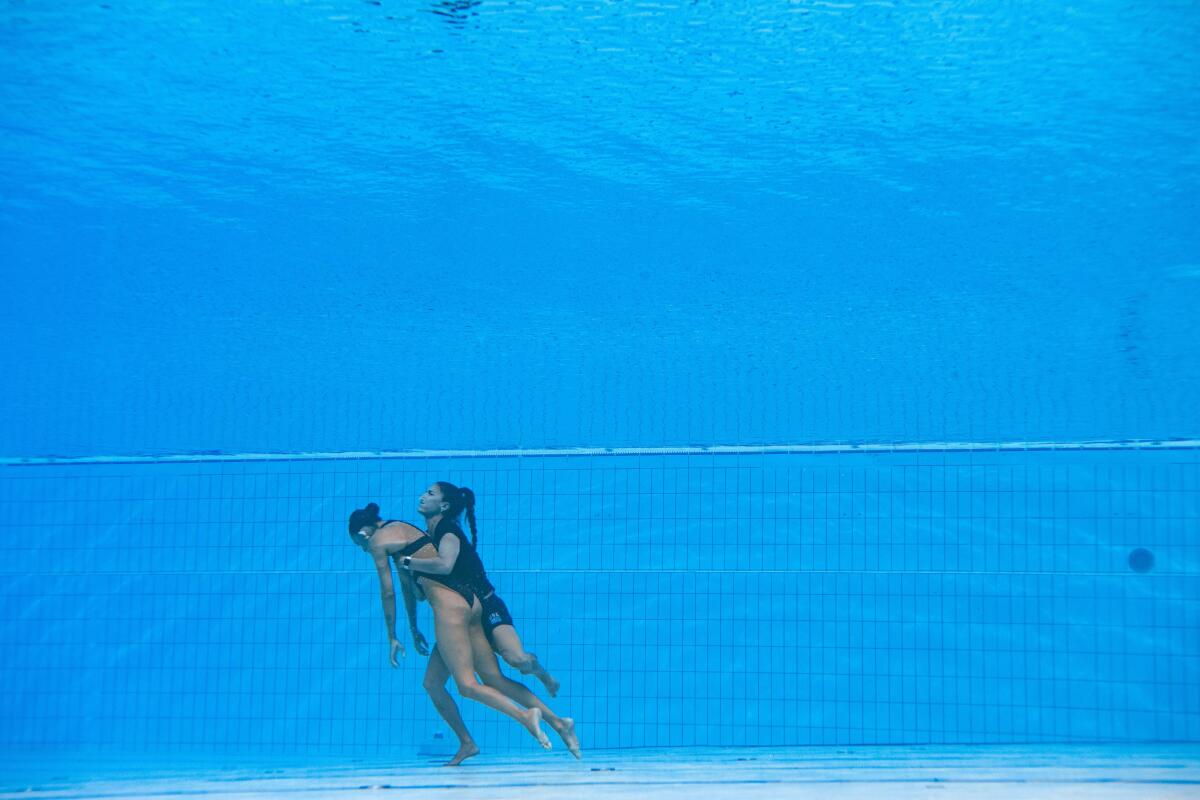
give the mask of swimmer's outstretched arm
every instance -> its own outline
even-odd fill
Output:
[[[428,643],[418,627],[417,616],[417,600],[414,590],[414,579],[401,569],[398,574],[400,582],[401,591],[410,625],[410,629],[417,652],[422,655],[429,655]]]
[[[380,582],[381,598],[390,648],[389,659],[393,667],[398,667],[398,656],[405,656],[404,647],[395,636],[395,596],[389,559],[385,552],[377,552],[373,554]]]

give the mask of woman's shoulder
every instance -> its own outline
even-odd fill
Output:
[[[438,538],[447,534],[453,533],[461,538],[463,535],[463,531],[457,520],[443,519],[438,524],[435,531],[435,536]]]
[[[380,530],[398,531],[402,530],[413,535],[424,535],[425,531],[413,524],[402,520],[387,520],[381,524]]]
[[[405,545],[422,537],[426,537],[426,533],[416,526],[406,522],[395,520],[391,520],[382,525],[376,535],[383,534],[381,543],[387,545]]]

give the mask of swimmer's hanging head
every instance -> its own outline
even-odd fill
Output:
[[[475,496],[473,491],[466,487],[458,487],[446,481],[438,481],[431,485],[421,496],[418,503],[418,511],[427,518],[441,515],[444,519],[455,520],[465,511],[471,532],[471,545],[477,547],[477,531],[475,513]]]
[[[375,503],[369,503],[365,508],[355,510],[350,516],[348,525],[350,538],[358,546],[365,548],[381,519],[379,512],[379,506]]]

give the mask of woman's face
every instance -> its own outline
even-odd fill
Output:
[[[444,501],[441,490],[439,485],[435,483],[429,486],[426,490],[420,497],[418,503],[418,510],[422,515],[429,516],[434,516],[447,510],[449,504]]]

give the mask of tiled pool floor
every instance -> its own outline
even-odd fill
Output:
[[[426,759],[336,761],[236,764],[227,757],[213,764],[121,763],[95,758],[27,761],[8,756],[0,764],[0,798],[28,800],[130,798],[217,798],[224,800],[251,798],[419,798],[467,800],[535,800],[567,798],[636,798],[640,800],[777,800],[781,798],[938,798],[1200,798],[1200,744],[1169,745],[895,746],[854,746],[765,749],[661,749],[641,751],[594,751],[579,763],[562,752],[484,754],[453,770]]]

